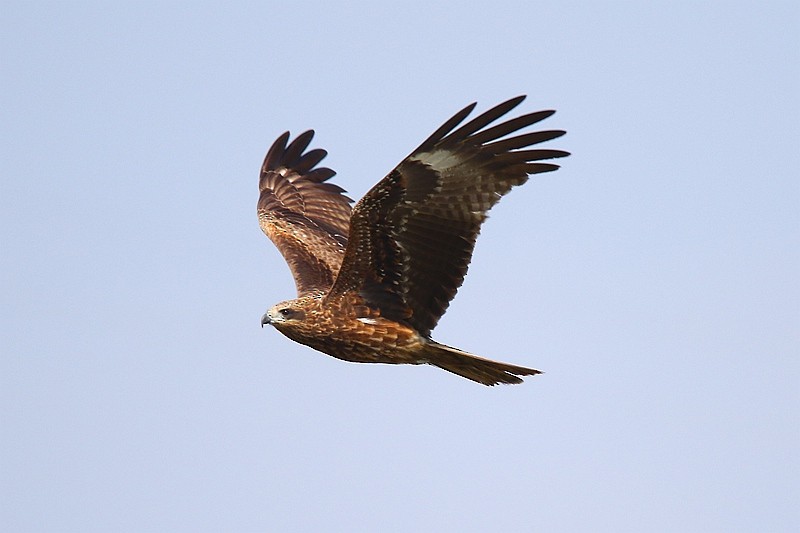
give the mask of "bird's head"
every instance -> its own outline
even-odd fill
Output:
[[[262,327],[267,324],[275,326],[279,329],[283,326],[290,326],[303,321],[305,317],[305,312],[300,302],[296,300],[291,300],[278,303],[270,308],[262,317],[261,321]]]

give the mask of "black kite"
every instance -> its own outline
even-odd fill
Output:
[[[298,297],[275,305],[262,317],[262,324],[271,324],[289,338],[340,359],[354,362],[433,365],[485,385],[521,383],[520,376],[539,374],[539,370],[484,359],[432,340],[429,336],[464,280],[481,225],[490,209],[513,187],[525,183],[529,175],[557,170],[558,165],[541,161],[570,155],[562,150],[528,148],[564,135],[560,129],[507,136],[551,116],[555,111],[534,112],[488,127],[523,101],[523,95],[500,104],[459,127],[477,104],[471,104],[449,119],[352,207],[342,188],[327,182],[336,173],[327,167],[314,168],[328,153],[320,149],[306,151],[315,132],[305,132],[289,143],[289,131],[280,136],[269,150],[261,170],[258,215],[261,227],[283,255],[295,279]]]

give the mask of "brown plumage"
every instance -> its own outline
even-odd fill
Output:
[[[283,254],[294,276],[298,298],[275,305],[262,317],[262,324],[271,324],[289,338],[340,359],[356,362],[407,364],[431,364],[485,385],[521,383],[520,376],[539,374],[539,370],[488,360],[433,341],[430,335],[466,275],[477,236],[490,208],[510,189],[525,182],[529,175],[556,170],[558,165],[541,161],[570,155],[561,150],[527,148],[565,134],[560,129],[507,136],[551,116],[555,111],[539,111],[489,126],[522,102],[524,95],[498,105],[459,127],[476,105],[471,104],[449,119],[372,189],[352,208],[342,188],[327,182],[336,172],[324,167],[314,168],[328,154],[320,149],[305,151],[315,132],[307,131],[288,144],[289,132],[282,134],[269,149],[261,170],[258,214],[261,228]]]

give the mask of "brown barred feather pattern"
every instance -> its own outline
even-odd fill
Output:
[[[327,154],[326,150],[316,149],[303,153],[315,134],[311,130],[299,135],[288,147],[289,132],[284,133],[273,143],[262,166],[259,184],[258,216],[262,230],[271,239],[287,261],[295,280],[298,296],[330,288],[340,267],[347,241],[352,200],[343,194],[345,190],[326,181],[335,175],[334,171],[326,167],[314,168]]]
[[[276,304],[261,319],[296,341],[347,361],[420,364],[428,363],[487,385],[522,382],[518,376],[536,374],[540,371],[489,360],[434,342],[429,336],[464,280],[480,229],[490,209],[515,186],[525,183],[530,175],[557,170],[558,164],[540,162],[570,155],[562,150],[531,147],[564,135],[561,130],[518,133],[552,115],[553,111],[539,111],[494,124],[525,100],[523,95],[494,107],[462,125],[476,105],[471,104],[449,119],[371,190],[352,208],[342,189],[327,182],[335,173],[327,168],[314,168],[327,154],[321,149],[306,151],[314,132],[306,131],[289,144],[288,132],[278,138],[268,152],[261,173],[258,213],[262,229],[272,239],[288,263],[297,283],[298,299]]]

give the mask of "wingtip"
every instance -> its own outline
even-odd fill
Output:
[[[276,166],[286,148],[287,143],[290,136],[290,131],[286,131],[277,137],[268,150],[262,165],[262,173],[269,170],[273,170]]]
[[[473,101],[464,107],[459,113],[460,114],[464,114],[465,119],[469,114],[471,114],[476,107],[478,103],[477,101]]]
[[[313,138],[315,134],[315,130],[313,129],[308,129],[297,136],[293,142],[294,143],[295,142],[300,143],[301,138],[305,141],[306,139],[310,142]]]
[[[489,110],[501,109],[505,109],[502,114],[506,114],[521,104],[527,97],[527,95],[523,94],[509,99],[497,105]]]

